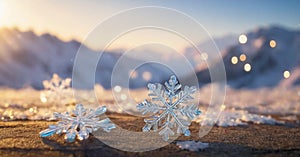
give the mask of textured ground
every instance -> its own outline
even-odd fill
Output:
[[[254,156],[300,156],[300,125],[289,121],[286,125],[263,125],[251,124],[247,126],[233,127],[214,127],[209,134],[200,139],[198,135],[199,124],[193,123],[191,127],[192,133],[192,137],[187,137],[181,136],[174,142],[162,148],[152,151],[139,153],[125,152],[109,147],[93,136],[86,141],[73,143],[65,143],[62,136],[57,135],[47,138],[39,138],[38,132],[48,127],[48,125],[55,122],[39,121],[12,121],[10,122],[0,122],[0,156],[86,156]],[[143,119],[141,118],[120,114],[109,114],[109,117],[117,124],[121,127],[133,131],[140,131],[140,129],[144,124]],[[183,140],[195,140],[209,143],[209,147],[207,149],[197,152],[182,150],[176,146],[176,141],[181,141]]]

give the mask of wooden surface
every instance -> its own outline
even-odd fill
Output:
[[[300,125],[291,123],[287,125],[276,126],[266,125],[259,125],[249,124],[248,126],[230,127],[214,127],[209,134],[200,139],[198,135],[199,124],[193,123],[191,127],[192,137],[187,137],[181,136],[176,140],[170,144],[162,148],[151,151],[138,153],[126,152],[109,147],[96,138],[92,136],[87,140],[81,142],[77,141],[74,143],[66,143],[63,138],[63,135],[56,135],[46,138],[40,138],[38,133],[42,130],[47,128],[49,124],[55,123],[56,122],[38,121],[13,121],[9,122],[0,122],[0,156],[55,156],[250,156],[255,155],[259,156],[270,155],[283,155],[300,156]],[[109,114],[110,119],[122,128],[134,131],[140,131],[144,123],[142,118],[119,114]],[[207,149],[197,152],[193,152],[179,149],[176,145],[176,141],[181,141],[184,140],[193,140],[210,143]]]

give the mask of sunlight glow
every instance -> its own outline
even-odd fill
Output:
[[[247,42],[247,36],[245,34],[241,34],[239,37],[239,42],[242,44],[246,44]]]
[[[4,15],[5,13],[5,8],[3,3],[5,2],[1,1],[0,2],[0,26],[2,26],[3,22]]]

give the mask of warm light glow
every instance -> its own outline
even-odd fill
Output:
[[[287,79],[288,78],[290,77],[290,72],[286,70],[286,71],[283,72],[283,77]]]
[[[243,44],[247,43],[247,36],[245,34],[241,34],[239,37],[239,41],[242,45]]]
[[[231,59],[232,64],[237,64],[238,62],[238,58],[235,56],[234,55]]]
[[[142,76],[145,81],[150,81],[152,77],[152,74],[150,72],[146,71],[142,73],[144,74]]]
[[[241,59],[239,60],[243,62],[244,60],[245,62],[247,58],[245,54],[241,54],[239,58]]]
[[[275,40],[271,40],[270,42],[270,46],[271,48],[275,48],[276,46],[276,41]]]
[[[247,72],[251,71],[251,65],[248,63],[244,65],[244,70]]]

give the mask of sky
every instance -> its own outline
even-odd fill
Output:
[[[300,30],[300,0],[290,0],[286,1],[282,0],[220,0],[216,1],[206,0],[192,0],[188,1],[174,0],[154,0],[150,1],[140,0],[98,0],[100,1],[92,0],[91,1],[77,0],[0,0],[0,27],[15,27],[21,30],[34,30],[37,34],[48,33],[55,35],[64,40],[68,40],[75,39],[81,42],[88,34],[92,30],[102,21],[123,10],[136,7],[149,6],[157,6],[171,8],[187,14],[202,24],[211,35],[216,37],[231,34],[240,34],[261,26],[266,26],[274,24]],[[131,43],[138,43],[144,40],[150,40],[144,36],[152,36],[159,34],[161,38],[169,39],[170,44],[177,48],[181,48],[185,46],[181,39],[171,39],[167,33],[149,31],[145,31],[142,36],[138,33],[133,33],[129,36],[123,38],[120,42],[115,44],[112,48],[119,48],[126,47]],[[97,45],[97,43],[92,43],[87,46],[96,49],[104,45]],[[195,37],[200,42],[207,39],[201,37]],[[176,20],[176,17],[168,17],[169,21]],[[122,21],[118,24],[122,26]]]

